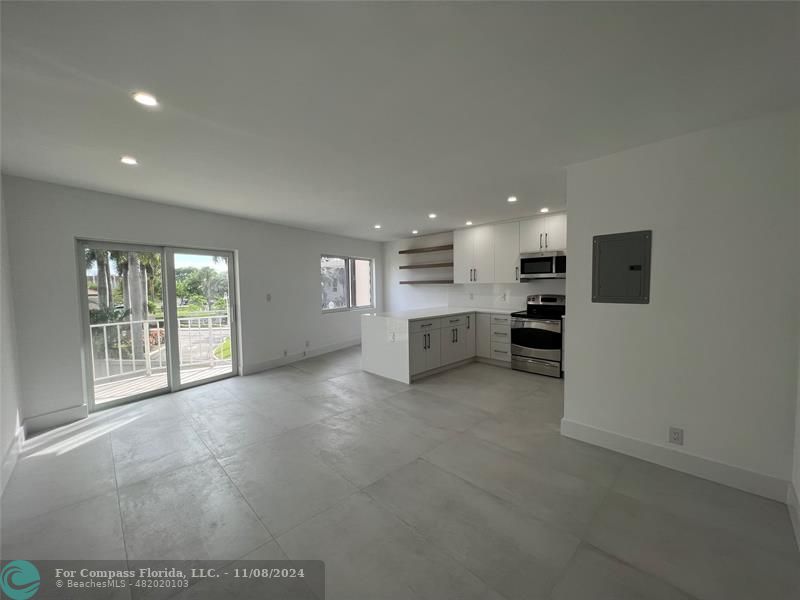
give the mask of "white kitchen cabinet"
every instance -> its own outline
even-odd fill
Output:
[[[466,320],[465,326],[466,354],[468,358],[476,356],[476,313],[471,313],[464,316]]]
[[[529,253],[549,251],[566,251],[567,235],[567,213],[556,213],[556,214],[533,218],[520,222],[519,243],[519,253]]]
[[[453,253],[454,273],[454,283],[494,283],[494,245],[493,226],[488,225],[472,228],[454,231]]]
[[[459,284],[468,283],[472,282],[473,257],[474,253],[474,242],[472,234],[472,230],[466,229],[454,231],[453,250],[454,283]]]
[[[434,330],[429,332],[428,349],[428,355],[426,358],[426,370],[429,370],[437,368],[441,366],[441,350],[440,339],[441,330]]]
[[[484,358],[491,358],[491,315],[486,313],[476,313],[476,320],[475,336],[476,340],[476,356]]]
[[[494,244],[494,283],[515,283],[519,281],[520,228],[520,222],[492,225]]]
[[[544,251],[544,238],[546,227],[545,223],[546,217],[537,217],[519,222],[519,247],[520,253],[528,253]]]
[[[547,216],[546,221],[545,249],[552,251],[565,251],[567,244],[567,213],[558,213]]]

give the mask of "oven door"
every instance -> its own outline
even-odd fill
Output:
[[[511,326],[511,351],[512,355],[560,362],[562,345],[562,325],[561,320],[539,319],[534,320],[526,319],[512,319]]]

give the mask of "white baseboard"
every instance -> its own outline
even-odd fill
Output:
[[[67,408],[36,416],[27,418],[23,422],[26,438],[35,433],[43,431],[67,424],[88,417],[88,406],[84,404],[79,406]]]
[[[0,475],[2,479],[0,487],[0,497],[5,489],[16,465],[17,459],[21,451],[25,437],[24,432],[24,427],[18,427],[14,437],[2,458],[2,471]]]
[[[561,431],[562,435],[628,455],[669,468],[696,476],[781,502],[786,502],[788,482],[778,478],[722,463],[663,446],[624,436],[564,418],[561,422]]]
[[[800,494],[793,483],[789,482],[786,502],[789,512],[794,531],[798,549],[800,549]]]
[[[242,368],[242,375],[250,375],[271,369],[301,361],[310,358],[350,347],[361,345],[361,337],[347,341],[333,344],[331,344],[299,353],[260,363]]]

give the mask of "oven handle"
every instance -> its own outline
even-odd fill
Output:
[[[554,320],[538,319],[534,320],[522,319],[512,319],[511,324],[511,329],[538,329],[557,332],[561,333],[561,320]]]

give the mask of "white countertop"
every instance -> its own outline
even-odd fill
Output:
[[[484,313],[504,315],[509,315],[520,310],[524,310],[524,308],[512,309],[484,308],[478,307],[435,307],[431,308],[426,308],[402,311],[385,312],[377,313],[366,313],[362,316],[369,317],[373,316],[407,320],[411,320],[441,317],[467,313]]]

